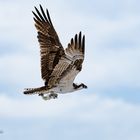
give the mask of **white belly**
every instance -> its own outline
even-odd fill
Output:
[[[59,86],[53,88],[48,91],[51,92],[63,94],[66,93],[73,92],[74,90],[72,85],[70,86],[63,85],[65,86],[61,85],[57,85]]]

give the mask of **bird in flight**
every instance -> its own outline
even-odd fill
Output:
[[[81,83],[82,84],[77,84],[73,82],[78,73],[81,71],[84,58],[85,50],[85,36],[80,32],[81,33],[75,35],[71,40],[66,49],[64,49],[61,43],[53,25],[48,10],[44,11],[44,10],[40,4],[40,10],[38,10],[35,6],[35,12],[33,12],[35,24],[35,26],[37,30],[38,36],[37,36],[39,43],[40,47],[41,65],[41,74],[42,78],[44,81],[44,86],[37,88],[27,88],[24,90],[24,94],[28,95],[37,94],[41,96],[45,100],[54,99],[58,97],[58,94],[60,94],[72,92],[83,89],[88,87],[85,84]]]

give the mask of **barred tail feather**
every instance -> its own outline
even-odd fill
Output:
[[[46,92],[46,87],[44,85],[43,87],[35,88],[26,88],[23,93],[26,94],[40,94],[44,92],[45,90]]]

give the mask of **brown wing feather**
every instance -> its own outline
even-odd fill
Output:
[[[70,64],[66,62],[65,62],[62,58],[56,66],[50,77],[49,81],[48,82],[48,88],[51,88],[57,84],[61,76],[62,75],[63,75],[65,71],[69,69],[71,66]]]
[[[41,74],[43,79],[48,83],[49,78],[54,68],[58,63],[62,55],[64,55],[64,50],[59,40],[59,38],[53,26],[48,10],[46,10],[46,14],[44,11],[41,5],[40,6],[40,11],[35,7],[36,12],[37,13],[33,12],[34,16],[35,26],[38,32],[38,39],[40,46],[41,64]]]
[[[68,46],[65,51],[66,52],[66,56],[62,56],[62,57],[59,62],[55,67],[53,72],[52,73],[48,82],[49,89],[50,88],[51,88],[57,84],[62,79],[68,79],[64,77],[67,77],[68,73],[71,73],[71,79],[69,81],[73,82],[73,81],[78,73],[80,72],[82,68],[82,64],[84,59],[85,41],[85,36],[82,37],[81,33],[80,31],[79,35],[76,34],[74,39],[71,39],[71,43],[68,44]],[[72,72],[73,70],[73,74]]]

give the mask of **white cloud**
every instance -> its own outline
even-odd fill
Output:
[[[117,118],[121,119],[123,121],[127,115],[127,119],[134,119],[139,122],[140,112],[140,106],[136,104],[131,104],[119,99],[104,98],[93,94],[86,95],[74,94],[69,94],[65,95],[61,95],[60,94],[59,99],[47,101],[42,100],[40,97],[30,96],[26,96],[25,98],[21,99],[11,98],[7,96],[1,95],[0,98],[0,116],[9,118],[13,117],[22,118],[32,118],[32,117],[36,118],[40,117],[42,118],[46,117],[55,118],[62,117],[65,119],[75,119],[88,122],[92,122],[113,121]]]
[[[0,116],[3,117],[10,117],[27,118],[33,118],[31,117],[38,118],[39,117],[43,118],[45,117],[56,118],[60,116],[63,116],[64,112],[67,112],[68,109],[73,109],[76,104],[76,102],[71,100],[74,98],[70,96],[70,100],[69,101],[67,97],[66,100],[61,99],[61,95],[60,98],[59,96],[60,100],[52,100],[45,102],[47,101],[42,100],[42,98],[40,97],[31,96],[27,96],[23,99],[19,99],[11,98],[8,97],[3,95],[3,97],[1,94],[0,99]]]
[[[140,105],[136,104],[131,104],[119,99],[104,98],[93,94],[84,95],[76,94],[68,94],[59,96],[59,99],[47,101],[47,102],[38,97],[32,96],[26,97],[22,99],[18,99],[12,98],[2,95],[0,97],[0,117],[2,122],[3,119],[10,120],[31,120],[42,121],[43,126],[37,124],[33,126],[39,126],[37,130],[42,130],[42,126],[44,129],[44,124],[48,126],[44,132],[51,132],[54,128],[57,129],[61,126],[61,130],[58,130],[58,132],[64,132],[63,138],[71,135],[76,136],[83,136],[84,139],[85,137],[84,133],[89,135],[85,136],[90,139],[92,138],[96,139],[115,140],[119,139],[122,140],[124,139],[131,140],[135,137],[135,140],[139,140],[140,136],[139,134],[140,114]],[[68,128],[72,125],[71,124],[75,126],[72,129]],[[30,129],[30,133],[33,134],[34,130]],[[52,129],[48,129],[50,124]],[[41,132],[39,131],[38,133],[40,136]],[[55,126],[52,126],[52,121]],[[75,124],[81,124],[79,126]],[[8,124],[5,125],[8,127]],[[32,129],[32,126],[28,126],[31,127]]]
[[[0,70],[2,74],[0,76],[1,81],[3,81],[3,83],[9,83],[20,84],[29,83],[33,81],[39,81],[40,71],[39,67],[40,65],[39,59],[35,60],[34,59],[36,58],[33,58],[27,54],[27,55],[19,53],[19,54],[8,55],[3,56],[0,60]],[[37,63],[38,61],[38,65]]]
[[[92,56],[87,55],[86,61],[84,63],[83,71],[78,76],[76,80],[77,81],[82,81],[84,82],[91,87],[102,89],[108,89],[118,87],[122,87],[139,88],[140,86],[140,77],[139,73],[140,69],[140,65],[138,61],[140,58],[140,49],[138,48],[135,49],[131,48],[128,49],[124,48],[125,49],[117,50],[116,51],[111,49],[109,50],[103,50],[103,52],[95,49],[95,50],[92,55]]]

